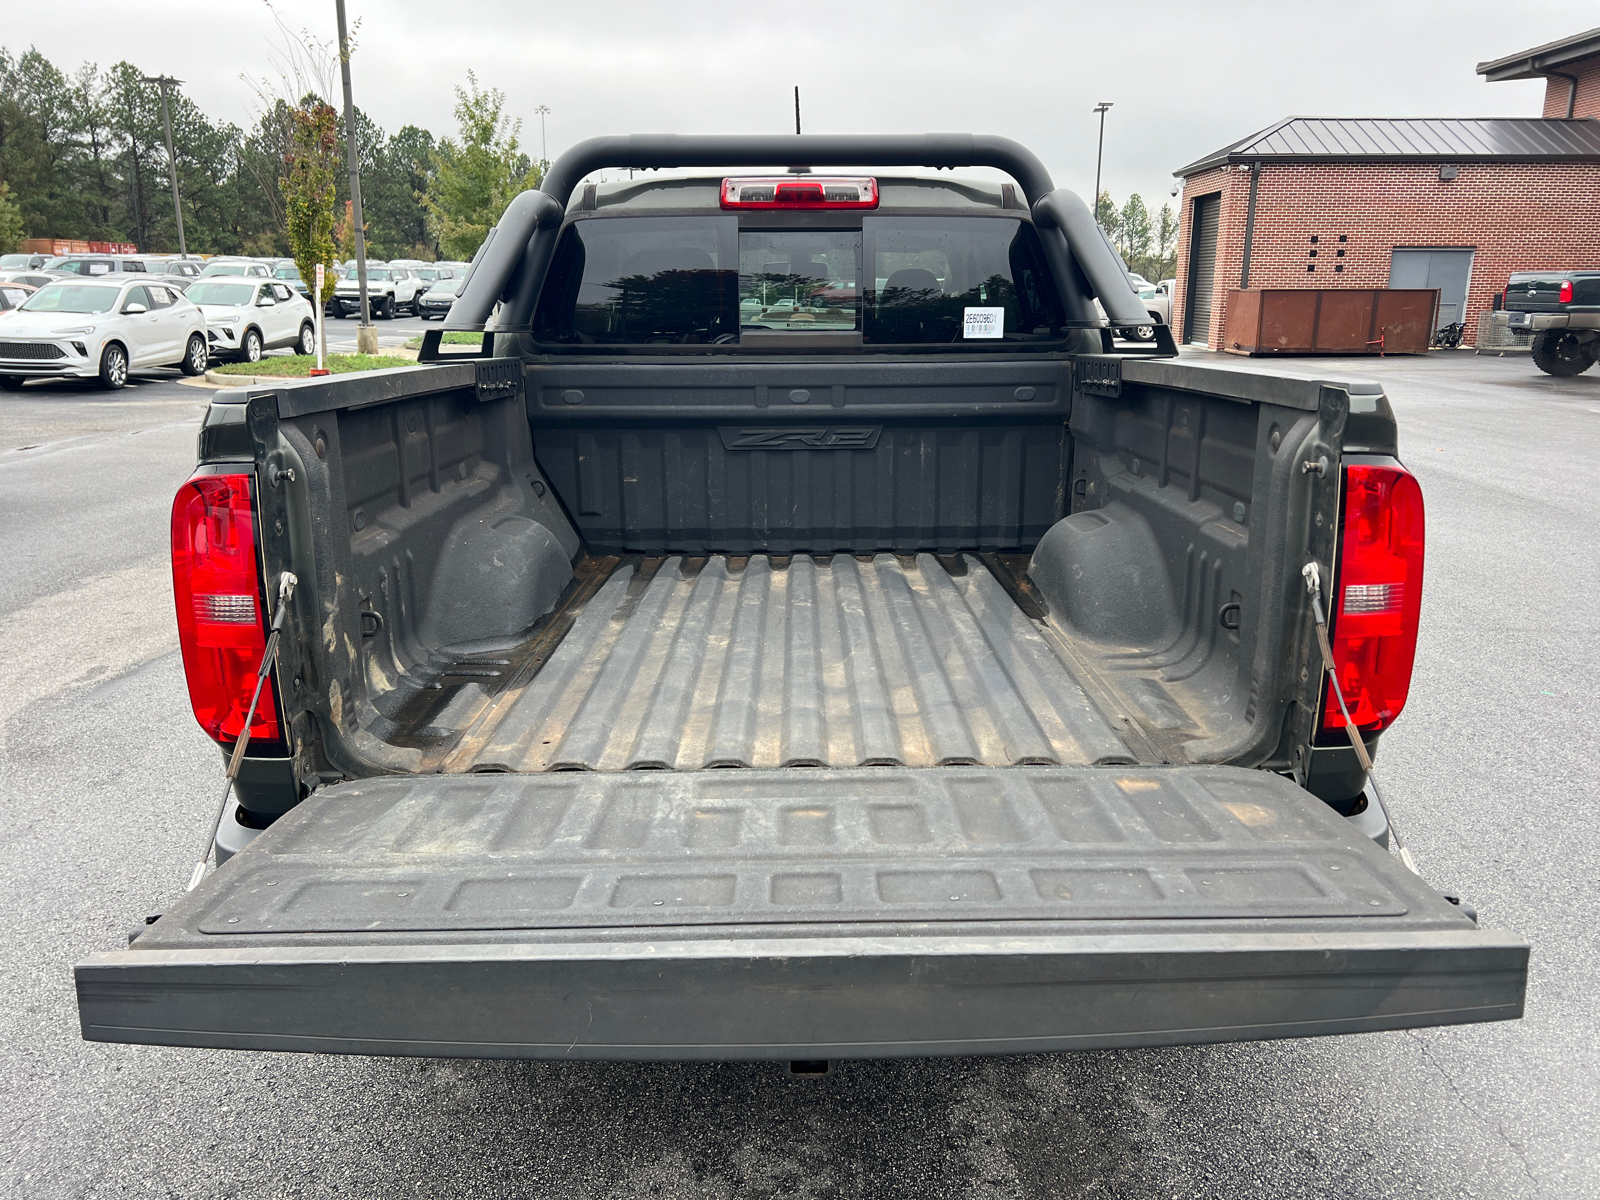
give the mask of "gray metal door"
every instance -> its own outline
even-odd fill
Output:
[[[1389,287],[1394,288],[1437,288],[1440,293],[1436,329],[1463,321],[1474,250],[1470,249],[1395,249],[1392,253]]]
[[[1184,325],[1184,340],[1189,343],[1207,344],[1211,319],[1220,209],[1220,192],[1196,198],[1193,211]]]

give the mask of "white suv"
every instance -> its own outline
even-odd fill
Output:
[[[42,287],[0,326],[0,387],[15,390],[30,377],[98,378],[102,387],[113,390],[124,387],[131,369],[175,365],[191,376],[204,372],[207,361],[206,322],[200,310],[177,289],[155,281],[143,282],[121,276],[109,281],[63,280]]]
[[[210,356],[257,363],[267,348],[289,347],[303,356],[316,353],[314,315],[312,305],[287,283],[235,276],[203,277],[188,287],[187,296],[203,313],[208,331]]]
[[[385,266],[376,268],[370,267],[367,272],[369,307],[374,319],[391,319],[400,308],[409,308],[415,313],[417,297],[428,289],[429,283],[410,268]],[[359,286],[355,270],[351,269],[345,277],[340,279],[335,289],[331,312],[340,319],[359,312]]]

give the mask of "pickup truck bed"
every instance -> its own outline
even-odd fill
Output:
[[[1046,640],[1048,628],[1022,611],[992,570],[973,555],[914,555],[658,558],[595,565],[597,589],[587,589],[561,614],[572,626],[532,677],[508,688],[474,725],[445,763],[446,770],[606,770],[650,768],[915,766],[1125,763],[1136,759]]]
[[[507,209],[448,320],[480,325],[499,307],[483,353],[401,370],[215,393],[200,435],[200,468],[174,501],[174,583],[190,693],[200,722],[223,747],[256,721],[217,844],[219,868],[129,944],[76,967],[83,1035],[101,1041],[355,1053],[617,1058],[830,1058],[1192,1043],[1500,1020],[1520,1015],[1528,946],[1513,934],[1486,930],[1381,849],[1387,819],[1329,701],[1306,571],[1336,606],[1331,649],[1369,751],[1404,705],[1422,586],[1421,492],[1399,461],[1394,416],[1377,384],[1113,353],[1091,301],[1122,326],[1148,317],[1088,211],[1014,142],[940,135],[926,138],[630,139],[585,143]],[[1016,186],[899,178],[737,182],[737,196],[801,196],[791,211],[737,210],[721,177],[578,187],[598,167],[789,161],[999,166]],[[263,661],[273,685],[246,716]]]

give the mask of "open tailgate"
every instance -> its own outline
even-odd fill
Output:
[[[317,791],[121,951],[94,955],[75,969],[85,1039],[184,1046],[381,1054],[642,1059],[808,1059],[1053,1050],[1294,1037],[1518,1018],[1523,1010],[1528,948],[1519,937],[1478,926],[1310,794],[1265,771],[1189,766],[706,771],[390,777]]]

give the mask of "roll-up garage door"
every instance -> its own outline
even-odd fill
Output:
[[[1220,192],[1196,198],[1193,211],[1184,333],[1185,341],[1192,344],[1207,344],[1211,319],[1220,207]]]

